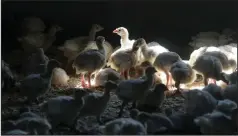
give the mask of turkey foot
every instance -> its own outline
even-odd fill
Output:
[[[84,76],[82,73],[81,78],[81,85],[83,88],[87,88],[88,86],[85,81]]]

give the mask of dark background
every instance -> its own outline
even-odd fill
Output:
[[[56,23],[63,27],[65,30],[57,34],[57,41],[53,44],[57,45],[61,45],[65,40],[75,36],[88,35],[88,32],[92,24],[97,23],[101,25],[105,28],[99,35],[103,35],[115,46],[119,45],[119,36],[111,33],[116,27],[123,26],[129,29],[131,39],[143,37],[149,42],[152,41],[159,41],[161,44],[166,43],[168,48],[173,51],[179,52],[181,56],[187,58],[189,55],[190,48],[188,45],[191,37],[202,31],[218,31],[224,28],[231,28],[237,30],[238,26],[238,7],[237,9],[238,1],[232,1],[191,1],[145,1],[133,1],[129,2],[125,1],[111,1],[92,2],[74,1],[68,2],[64,1],[54,2],[53,1],[49,2],[6,2],[2,3],[2,51],[7,52],[15,48],[20,48],[16,41],[17,31],[20,22],[24,17],[33,15],[41,17],[45,21],[47,25]]]

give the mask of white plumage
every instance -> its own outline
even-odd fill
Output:
[[[67,86],[68,84],[69,77],[65,71],[64,69],[60,68],[55,68],[53,71],[52,75],[51,82],[52,85],[61,86]]]
[[[164,52],[169,52],[169,50],[162,46],[160,44],[156,42],[152,42],[148,44],[146,42],[143,38],[138,39],[141,40],[140,50],[139,48],[138,53],[139,59],[137,60],[141,61],[138,63],[140,64],[145,61],[149,61],[152,65],[153,64],[155,60],[158,55]]]
[[[235,33],[233,32],[232,31],[228,29],[224,29],[224,30],[221,34],[217,32],[201,32],[195,36],[192,37],[192,41],[188,44],[191,46],[195,49],[197,49],[201,47],[213,46],[217,47],[216,46],[224,45],[234,41],[231,36]]]
[[[135,41],[136,40],[130,40],[129,38],[129,34],[128,30],[124,27],[119,27],[117,28],[112,32],[115,33],[121,37],[120,41],[121,47],[122,48],[132,48],[133,44]]]
[[[131,48],[121,48],[117,50],[113,53],[109,59],[108,63],[106,64],[109,66],[113,69],[117,70],[115,71],[125,72],[129,73],[129,69],[132,67],[136,66],[136,65],[138,61],[137,52],[139,48],[139,44],[140,42],[139,40],[135,40],[137,41],[133,43],[133,47]],[[125,78],[127,78],[126,76]]]

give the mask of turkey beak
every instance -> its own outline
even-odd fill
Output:
[[[118,30],[116,29],[112,31],[114,32],[112,33],[118,33]]]

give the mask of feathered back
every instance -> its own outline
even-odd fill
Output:
[[[175,63],[171,66],[170,72],[174,80],[181,83],[188,84],[193,83],[196,79],[196,75],[195,71],[191,68],[191,66],[187,64],[182,61],[179,61]]]
[[[234,70],[237,66],[237,47],[236,47],[229,45],[223,45],[225,46],[220,46],[218,47],[222,53],[224,53],[228,58],[231,69],[232,67],[233,72]]]
[[[133,48],[121,48],[117,50],[113,53],[109,59],[108,64],[109,65],[114,69],[118,71],[118,70],[127,69],[131,68],[131,67],[137,63],[137,51],[139,48],[138,44],[136,43],[138,42],[134,42],[133,46],[131,47]]]
[[[79,53],[75,60],[74,61],[72,66],[74,67],[72,68],[76,68],[76,72],[78,73],[85,72],[94,72],[96,70],[100,69],[105,66],[106,58],[105,54],[105,50],[104,50],[103,46],[105,39],[104,37],[100,36],[96,38],[98,39],[97,43],[100,48],[103,48],[103,52],[102,50],[93,49]]]
[[[206,51],[207,47],[201,47],[198,49],[193,51],[190,56],[189,63],[192,67],[193,66],[197,58],[201,55]]]
[[[77,69],[81,71],[88,71],[92,72],[96,69],[102,66],[103,63],[104,65],[105,60],[105,56],[97,50],[90,50],[83,52],[78,55],[74,61],[72,66]]]
[[[150,42],[150,44],[149,42],[147,46],[151,47],[154,46],[161,45],[159,43],[155,42]]]
[[[152,42],[148,44],[147,47],[147,51],[142,54],[144,54],[144,58],[148,61],[150,61],[150,63],[153,63],[156,57],[160,54],[164,52],[168,52],[170,51],[158,43],[154,42]]]
[[[204,55],[208,55],[218,58],[220,61],[224,70],[225,70],[229,69],[229,65],[227,56],[223,53],[218,51],[214,51],[212,52],[205,52]]]
[[[181,58],[177,53],[173,52],[164,52],[160,54],[156,57],[156,58],[153,65],[158,69],[166,69],[170,70],[171,65],[176,62],[183,59],[181,59]]]
[[[220,74],[222,71],[222,65],[220,61],[215,57],[207,55],[203,55],[199,57],[196,61],[193,67],[192,68],[196,70],[198,72],[211,78],[214,78],[219,80],[220,78]]]
[[[188,114],[195,115],[200,116],[198,115],[203,115],[205,113],[212,112],[215,107],[217,103],[217,100],[211,95],[207,92],[196,89],[195,89],[184,93],[183,94],[185,98],[185,110]]]
[[[59,68],[55,68],[53,71],[53,74],[51,79],[51,83],[55,85],[59,85],[66,86],[68,82],[69,78],[69,77],[65,71],[63,69]]]
[[[95,77],[95,85],[98,86],[103,86],[106,81],[112,81],[116,83],[120,82],[122,80],[120,74],[116,71],[113,69],[109,68],[105,68],[105,69],[100,70]]]

